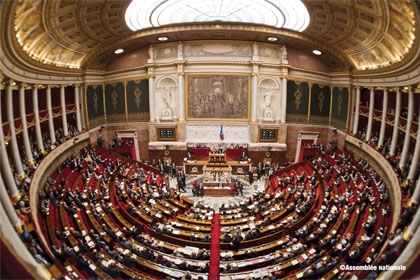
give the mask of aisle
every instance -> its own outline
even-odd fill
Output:
[[[213,227],[211,233],[211,239],[210,256],[209,271],[209,275],[208,279],[210,280],[214,280],[219,279],[220,273],[220,221],[219,214],[217,213],[216,212],[213,218]]]

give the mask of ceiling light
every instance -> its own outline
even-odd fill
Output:
[[[118,50],[117,48],[114,52],[114,54],[120,54],[124,52],[124,50],[120,48]]]
[[[316,55],[320,55],[323,53],[320,51],[315,49],[316,50],[311,51]]]
[[[158,40],[161,41],[167,41],[168,39],[168,37],[164,36],[158,37]]]
[[[273,42],[278,40],[278,38],[276,37],[268,37],[267,39],[268,41],[272,41]]]

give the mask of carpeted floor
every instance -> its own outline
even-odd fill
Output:
[[[210,260],[209,265],[209,275],[208,279],[218,279],[220,274],[220,222],[219,215],[220,214],[216,213],[213,218],[213,226],[211,234]]]

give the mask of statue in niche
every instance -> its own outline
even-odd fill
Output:
[[[272,97],[272,92],[269,91],[264,93],[264,104],[265,106],[263,116],[264,114],[264,120],[267,121],[272,121],[273,119],[273,111],[271,107]]]
[[[165,91],[164,101],[166,106],[166,108],[172,108],[172,93],[170,89],[168,88],[166,88]]]
[[[265,106],[266,108],[271,106],[271,102],[272,94],[271,92],[267,92],[264,94],[264,98]]]
[[[166,87],[165,90],[164,94],[163,99],[165,106],[165,107],[162,114],[163,115],[163,119],[168,120],[172,120],[172,99],[173,95],[169,87]]]

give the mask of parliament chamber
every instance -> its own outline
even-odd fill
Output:
[[[415,279],[419,277],[420,213],[420,168],[420,118],[420,5],[418,1],[394,0],[349,1],[309,0],[238,1],[230,0],[194,1],[91,0],[69,1],[40,0],[0,1],[1,36],[0,53],[0,209],[1,279],[265,279]]]

